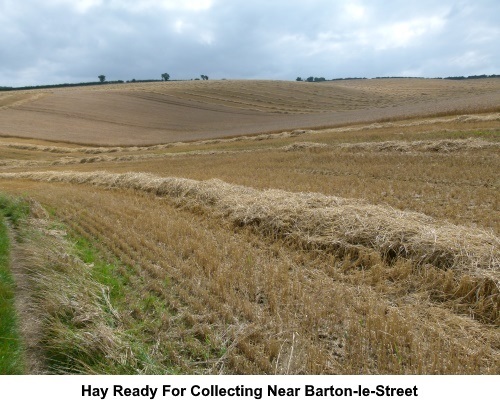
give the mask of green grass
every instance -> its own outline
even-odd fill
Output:
[[[9,270],[9,240],[3,212],[7,215],[14,212],[18,221],[20,217],[18,209],[14,204],[9,204],[10,211],[4,206],[0,204],[0,308],[0,374],[24,374],[23,350],[19,334],[16,314],[14,304],[14,291],[15,285],[11,274]],[[8,201],[3,196],[1,202]]]
[[[15,228],[19,227],[19,223],[22,219],[27,217],[29,213],[29,205],[26,201],[21,198],[15,198],[0,194],[0,210],[4,216],[8,218]]]
[[[179,373],[166,359],[158,357],[155,353],[155,343],[144,338],[150,331],[159,327],[159,317],[151,316],[136,320],[130,313],[136,313],[157,315],[167,311],[165,302],[153,294],[146,294],[142,291],[138,291],[132,286],[131,278],[135,276],[135,270],[123,264],[115,257],[104,252],[98,248],[99,244],[97,240],[91,240],[77,234],[71,233],[69,237],[75,247],[75,253],[82,261],[91,266],[92,278],[100,284],[108,288],[109,294],[109,300],[112,306],[121,316],[122,335],[126,340],[126,344],[134,354],[133,363],[119,365],[103,361],[98,365],[97,371],[102,374],[134,374],[138,373],[157,374],[175,374]]]
[[[109,291],[110,300],[113,306],[126,299],[126,287],[128,283],[128,279],[125,274],[120,273],[120,267],[124,267],[116,258],[105,259],[102,253],[97,249],[93,243],[84,237],[74,235],[70,237],[74,243],[76,254],[79,258],[87,264],[92,266],[92,276],[95,281],[108,287]],[[127,272],[132,272],[129,268]]]
[[[65,225],[56,222],[57,215],[55,211],[50,213],[52,219],[49,228],[69,231],[65,239],[69,242],[67,253],[78,258],[86,263],[88,272],[81,271],[81,266],[69,267],[67,261],[41,254],[47,241],[42,232],[23,223],[22,219],[29,215],[29,204],[21,198],[12,198],[0,194],[0,374],[23,374],[25,370],[24,352],[19,335],[14,302],[15,285],[9,270],[9,241],[6,223],[7,219],[23,237],[21,242],[34,252],[36,271],[43,269],[44,273],[50,280],[36,286],[39,304],[53,309],[48,313],[42,328],[43,337],[40,343],[44,348],[47,369],[56,374],[175,374],[179,372],[171,363],[168,357],[158,353],[155,341],[145,338],[158,328],[160,320],[157,315],[167,311],[166,303],[151,292],[137,290],[133,281],[138,275],[135,269],[120,262],[114,255],[102,250],[98,240],[86,238],[68,230]],[[98,336],[99,325],[109,328],[110,333],[116,334],[119,344],[109,353],[98,345],[86,343],[85,336]],[[63,305],[71,295],[74,302],[91,311],[95,316],[84,322],[78,321],[80,313],[75,313],[73,307]],[[138,319],[133,316],[134,311],[141,315]]]

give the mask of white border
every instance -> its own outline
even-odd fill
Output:
[[[471,401],[496,401],[499,397],[500,376],[0,376],[0,392],[2,403],[9,404],[23,403],[32,404],[88,404],[92,403],[113,404],[123,403],[138,404],[229,404],[236,403],[240,404],[302,404],[306,403],[323,404],[339,403],[344,404],[408,404],[426,404],[471,403]],[[416,386],[418,396],[387,397],[371,394],[367,397],[360,396],[348,397],[330,396],[318,397],[304,396],[304,385],[313,385],[317,388],[340,387],[348,387],[357,390],[359,385],[374,391],[378,385],[408,389],[413,393]],[[195,385],[206,388],[215,385],[225,388],[230,388],[243,385],[248,388],[262,388],[262,398],[248,397],[196,397],[191,395],[190,390]],[[113,396],[113,385],[120,385],[131,389],[148,387],[157,390],[155,398]],[[282,388],[300,388],[297,396],[268,397],[268,385],[276,385]],[[82,396],[82,386],[90,386],[94,388],[109,388],[106,398]],[[179,388],[186,388],[184,396],[163,396],[163,385]]]

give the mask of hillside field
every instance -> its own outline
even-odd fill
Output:
[[[338,81],[318,83],[266,81],[193,81],[183,82],[129,83],[101,86],[0,93],[0,135],[93,145],[150,145],[162,143],[275,132],[300,128],[318,128],[425,115],[495,110],[500,103],[500,80],[492,79],[462,81],[419,79],[378,79],[367,80]]]
[[[16,366],[26,373],[158,374],[500,374],[500,79],[452,80],[410,79],[373,79],[315,83],[264,81],[202,81],[124,84],[0,93],[0,205],[9,238],[12,299],[21,350]]]

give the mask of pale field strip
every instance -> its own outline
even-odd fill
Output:
[[[46,92],[28,91],[25,92],[13,93],[0,93],[0,110],[18,107],[22,105],[42,98],[49,94]]]
[[[4,142],[0,139],[0,146],[17,149],[39,151],[55,153],[74,153],[95,154],[106,153],[137,152],[166,149],[177,147],[206,145],[247,141],[256,141],[272,139],[283,139],[296,137],[305,134],[337,133],[361,131],[366,130],[388,128],[404,128],[437,124],[443,124],[461,122],[483,122],[500,121],[500,113],[494,114],[472,114],[449,117],[418,120],[407,122],[398,122],[376,123],[368,125],[358,126],[351,126],[319,130],[296,130],[289,132],[283,132],[271,134],[264,134],[252,136],[245,136],[233,137],[225,139],[217,139],[188,142],[175,142],[150,146],[116,147],[70,147],[50,146],[26,143]],[[375,141],[373,142],[374,150],[378,149]],[[349,148],[348,144],[338,146]],[[367,141],[366,145],[371,144]],[[460,144],[459,140],[456,144]]]
[[[292,240],[297,240],[302,246],[318,246],[341,251],[361,247],[372,249],[389,258],[403,257],[411,259],[419,265],[431,264],[444,269],[453,269],[492,280],[500,289],[500,238],[491,232],[477,228],[472,229],[464,226],[453,225],[445,221],[440,221],[419,213],[402,211],[388,207],[367,204],[359,200],[346,199],[314,193],[295,193],[279,190],[260,191],[252,188],[229,184],[219,180],[201,181],[178,178],[164,178],[143,173],[114,174],[103,172],[24,172],[20,173],[0,173],[0,179],[26,179],[45,182],[61,182],[93,185],[103,187],[140,190],[157,195],[166,195],[179,200],[180,205],[198,205],[210,208],[217,215],[228,218],[235,223],[243,225],[256,225],[263,232],[272,232]]]
[[[215,149],[181,152],[170,151],[166,153],[147,153],[113,156],[105,155],[86,157],[65,157],[52,160],[40,160],[4,159],[0,160],[0,167],[7,168],[42,166],[60,166],[106,162],[135,162],[168,158],[177,158],[185,156],[221,155],[264,152],[281,150],[286,152],[313,149],[339,149],[354,152],[375,152],[420,153],[447,153],[489,149],[494,151],[500,148],[500,142],[492,142],[479,138],[468,138],[466,139],[443,139],[435,141],[394,141],[374,142],[342,143],[334,145],[312,142],[297,142],[281,147],[266,147],[235,150],[219,150]]]
[[[198,92],[192,94],[205,94],[212,89],[216,89],[218,94],[223,93],[239,98],[244,97],[254,100],[256,96],[267,96],[271,99],[281,101],[290,96],[295,100],[311,101],[311,97],[318,96],[328,99],[333,99],[338,95],[334,91],[344,90],[341,96],[366,97],[373,94],[383,97],[395,97],[404,98],[421,97],[447,97],[458,94],[474,94],[497,91],[499,83],[498,79],[488,79],[476,81],[458,81],[423,79],[384,79],[382,80],[351,80],[316,83],[280,81],[259,81],[235,80],[203,82],[199,81],[183,82],[122,84],[117,84],[109,86],[96,86],[84,90],[98,91],[117,90],[143,91],[147,92],[156,91],[163,93],[193,91]]]
[[[211,102],[219,103],[224,105],[251,109],[257,111],[265,111],[289,114],[289,113],[300,114],[316,112],[326,112],[334,110],[349,110],[365,104],[362,101],[358,100],[350,94],[339,94],[338,89],[334,92],[322,93],[316,90],[308,92],[301,91],[297,88],[283,90],[279,87],[275,87],[273,91],[263,90],[259,92],[255,92],[255,87],[251,88],[241,88],[238,90],[231,91],[227,89],[217,92],[217,96],[211,91],[183,92],[177,94],[181,97],[187,96],[189,100]]]
[[[144,86],[141,91],[154,91],[159,94],[174,94],[178,97],[201,101],[206,97],[206,102],[279,113],[305,114],[313,112],[344,111],[366,108],[372,106],[387,107],[410,103],[450,99],[464,95],[471,96],[481,94],[493,93],[497,90],[499,82],[490,80],[476,83],[453,83],[449,81],[431,80],[359,80],[326,82],[320,84],[285,82],[249,82],[239,81],[204,83],[188,83],[184,86],[177,86],[172,89],[165,85],[156,85]]]

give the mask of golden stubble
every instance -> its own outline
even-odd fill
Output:
[[[128,280],[127,299],[119,305],[120,329],[139,329],[150,349],[149,354],[155,373],[167,364],[182,373],[325,374],[329,373],[420,374],[497,374],[500,370],[498,233],[500,229],[498,199],[498,116],[492,113],[366,124],[325,130],[301,130],[235,138],[164,144],[141,147],[94,147],[4,138],[0,144],[0,189],[16,194],[28,195],[40,202],[74,233],[93,241],[106,257],[120,259],[117,276]],[[207,88],[197,82],[192,89],[200,101]],[[227,105],[236,105],[228,90],[220,96]],[[383,98],[383,90],[375,87],[371,90]],[[147,85],[138,92],[153,90]]]
[[[490,373],[498,371],[498,334],[491,323],[495,321],[478,313],[487,300],[460,299],[460,287],[481,295],[486,281],[468,275],[464,278],[452,270],[444,271],[431,266],[415,267],[411,261],[401,260],[389,264],[370,249],[348,252],[343,256],[318,249],[298,249],[294,242],[271,234],[264,236],[250,227],[241,227],[210,213],[210,209],[198,206],[176,208],[178,202],[167,197],[156,197],[136,191],[108,190],[86,186],[48,184],[43,189],[36,187],[29,192],[49,206],[57,207],[57,215],[78,233],[99,241],[100,245],[135,270],[129,281],[136,294],[130,296],[129,309],[124,311],[125,322],[149,318],[160,320],[147,332],[158,344],[158,351],[185,372],[238,373]],[[154,298],[164,302],[165,308],[154,306],[144,310],[140,302]],[[468,317],[472,310],[477,316]]]

